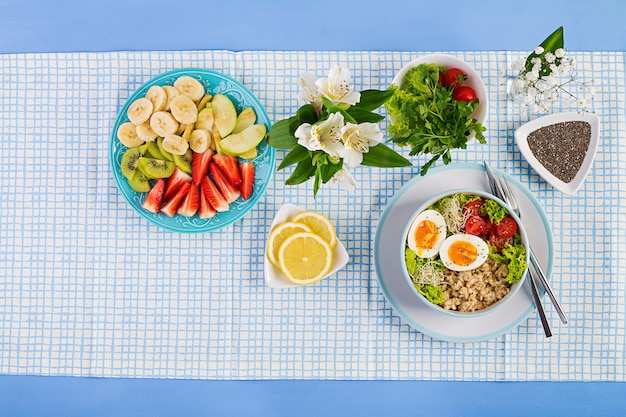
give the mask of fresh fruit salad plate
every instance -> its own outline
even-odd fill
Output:
[[[275,150],[267,145],[265,137],[271,123],[265,110],[257,98],[241,83],[223,74],[207,69],[179,69],[159,75],[136,90],[122,106],[112,129],[109,152],[113,175],[120,192],[134,210],[150,222],[167,230],[186,233],[199,233],[217,230],[233,223],[242,217],[255,206],[264,193],[274,171]]]

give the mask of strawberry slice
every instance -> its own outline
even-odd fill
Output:
[[[188,193],[191,186],[191,182],[184,182],[173,197],[166,202],[160,210],[162,212],[166,215],[171,217],[175,215],[183,200]]]
[[[215,211],[222,212],[229,210],[229,205],[216,186],[211,179],[206,175],[202,180],[201,189],[204,194],[207,201]]]
[[[213,157],[214,162],[218,165],[231,185],[236,188],[239,188],[242,182],[240,171],[239,164],[237,157],[223,154],[218,154]]]
[[[165,188],[165,179],[159,178],[154,185],[147,195],[146,198],[142,204],[142,207],[146,210],[153,213],[157,213],[161,207],[162,202]]]
[[[199,189],[198,185],[192,182],[188,192],[180,207],[178,208],[177,213],[183,216],[187,217],[191,217],[195,215],[198,210],[200,203],[200,196]]]
[[[254,185],[255,168],[253,162],[245,162],[240,165],[242,179],[242,183],[240,189],[241,195],[243,200],[247,200],[251,195],[253,191]]]
[[[198,216],[202,219],[208,219],[213,217],[216,215],[216,211],[213,208],[207,199],[201,185],[199,188],[200,199],[200,203],[198,211]]]
[[[213,157],[214,153],[211,149],[209,149],[202,153],[196,153],[194,152],[192,160],[192,176],[194,184],[200,185],[203,177],[207,175],[209,167],[209,164]]]
[[[163,197],[163,201],[167,201],[171,199],[176,193],[184,183],[189,183],[192,181],[192,177],[188,174],[180,169],[181,168],[176,167],[173,173],[167,180],[165,185],[165,189]]]
[[[222,195],[229,204],[233,202],[238,199],[241,194],[238,188],[234,186],[228,181],[224,172],[220,168],[217,163],[211,162],[209,165],[210,174],[217,187]],[[237,165],[237,171],[239,168]]]

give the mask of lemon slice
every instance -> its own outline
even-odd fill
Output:
[[[310,228],[312,232],[320,236],[330,245],[331,249],[335,246],[337,241],[335,229],[333,225],[327,217],[320,213],[311,211],[304,211],[296,215],[291,221],[293,222],[305,224]]]
[[[278,251],[283,242],[290,236],[298,232],[311,232],[310,228],[304,224],[291,222],[286,222],[276,226],[270,233],[267,244],[267,255],[270,261],[276,266],[280,267],[278,260]]]
[[[329,244],[317,234],[309,232],[298,232],[288,237],[280,247],[277,258],[280,264],[280,268],[289,280],[295,284],[304,285],[310,284],[319,281],[327,275],[332,265],[332,250]]]

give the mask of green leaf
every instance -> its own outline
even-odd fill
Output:
[[[347,113],[347,111],[340,107],[332,104],[332,102],[324,97],[322,99],[324,106],[328,111],[330,113],[334,113],[338,112],[342,114],[344,116],[344,120],[347,122],[356,123],[356,121],[351,115]]]
[[[531,62],[533,58],[538,57],[542,58],[548,52],[554,53],[558,49],[564,47],[564,41],[563,34],[564,30],[563,26],[560,26],[539,45],[544,48],[544,52],[541,54],[537,54],[533,51],[528,57],[525,64],[525,71],[530,72],[533,66],[532,62]],[[551,72],[549,66],[542,66],[542,70],[540,71],[540,75],[543,76],[549,75]]]
[[[343,165],[343,161],[338,162],[340,163],[334,164],[331,163],[320,166],[319,165],[319,170],[321,175],[321,179],[323,183],[327,183],[342,167]]]
[[[296,114],[300,124],[306,123],[313,124],[318,121],[318,115],[315,108],[312,104],[306,104],[299,108]]]
[[[387,168],[394,167],[401,167],[410,166],[411,162],[384,144],[381,143],[377,145],[369,148],[369,152],[363,154],[363,158],[362,165]]]
[[[319,191],[319,187],[321,182],[321,167],[319,166],[317,166],[315,172],[314,189],[313,187],[314,198],[315,198],[318,191]]]
[[[394,93],[394,89],[389,89],[387,90],[366,90],[362,91],[359,103],[353,106],[367,111],[372,111],[378,108],[388,101]]]
[[[287,150],[291,150],[297,143],[297,138],[292,134],[295,130],[292,125],[298,123],[298,118],[294,116],[280,121],[273,124],[272,128],[268,136],[267,141],[268,145],[276,149]]]
[[[300,161],[290,176],[286,181],[286,185],[295,185],[300,184],[305,182],[315,174],[316,167],[311,163],[311,158],[307,157],[306,159]]]
[[[287,154],[280,164],[277,169],[279,171],[289,166],[299,162],[305,159],[310,156],[309,150],[304,147],[300,145],[296,144],[294,148]]]
[[[362,108],[353,106],[345,111],[355,120],[359,123],[367,122],[376,123],[383,121],[385,117],[379,114],[366,110]]]

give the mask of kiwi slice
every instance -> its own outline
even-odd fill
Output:
[[[136,169],[134,173],[128,180],[129,184],[134,191],[139,192],[148,192],[151,188],[149,181],[143,173]]]
[[[184,155],[173,155],[175,165],[179,167],[183,171],[191,175],[192,171],[191,165],[193,156],[193,151],[189,148]]]
[[[137,147],[128,149],[123,155],[121,161],[121,171],[122,175],[128,179],[130,179],[136,171],[138,167],[138,162],[139,158],[143,156],[143,153],[141,147]]]
[[[154,158],[140,157],[138,161],[138,168],[146,177],[153,178],[167,178],[171,176],[174,171],[176,166],[173,162],[160,160]]]
[[[157,159],[164,160],[168,160],[161,152],[156,142],[149,142],[145,144],[146,148],[146,150],[144,154],[144,156]]]
[[[159,150],[164,159],[170,161],[174,162],[174,158],[172,154],[164,149],[162,145],[164,138],[162,137],[158,137],[156,142]]]

